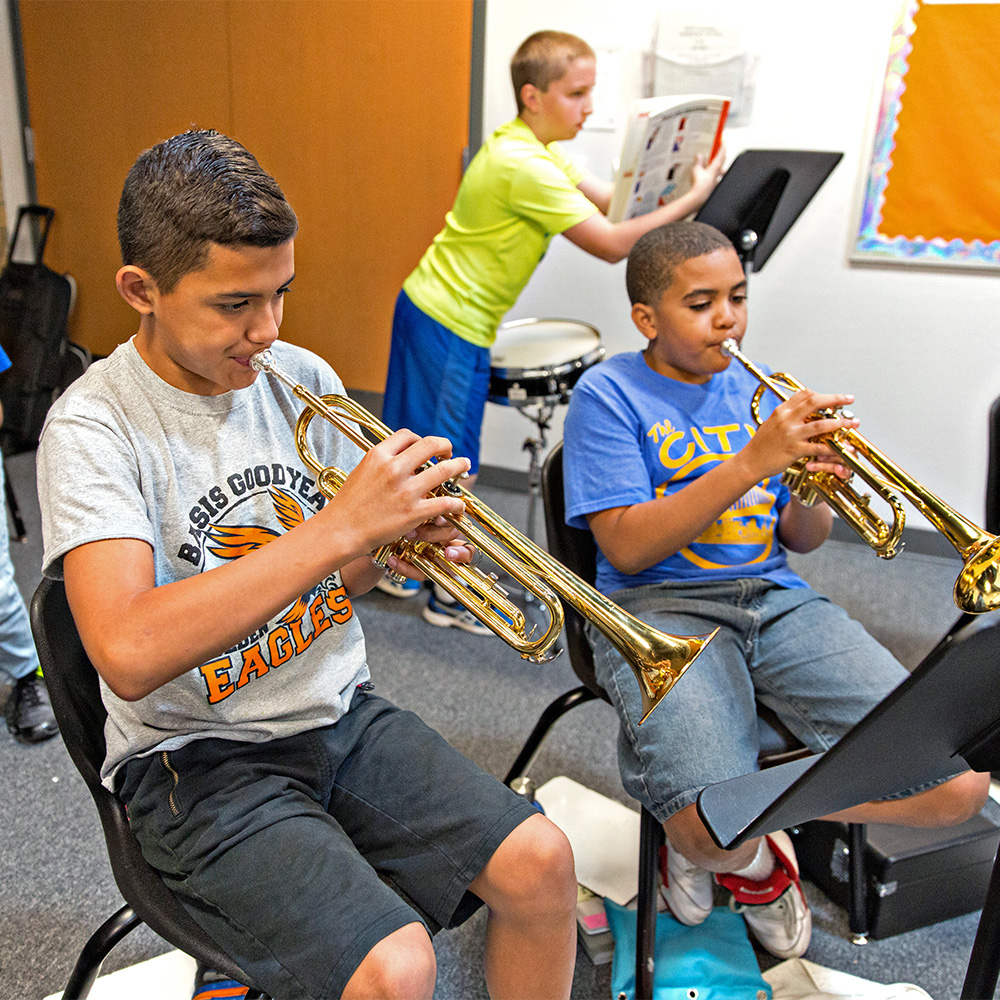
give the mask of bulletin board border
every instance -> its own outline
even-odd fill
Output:
[[[855,232],[854,245],[849,255],[851,262],[1000,270],[1000,239],[988,243],[978,240],[967,242],[959,239],[888,237],[879,232],[889,171],[891,167],[899,114],[906,86],[905,80],[915,27],[914,17],[919,7],[919,0],[903,0],[898,10],[891,37],[887,65],[881,92],[878,114]]]

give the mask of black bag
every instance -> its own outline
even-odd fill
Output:
[[[948,828],[918,829],[878,824],[868,824],[865,857],[868,931],[871,938],[884,938],[982,908],[1000,836],[997,804],[990,800],[982,812],[964,823]],[[792,834],[802,876],[817,885],[833,902],[848,907],[848,842],[846,826],[840,822],[816,821],[803,824]]]
[[[74,346],[68,357],[67,321],[73,296],[72,281],[68,276],[56,273],[41,262],[54,212],[52,208],[30,204],[19,209],[6,264],[0,275],[0,345],[11,360],[11,367],[0,375],[0,400],[4,413],[4,422],[0,432],[0,444],[5,455],[36,448],[45,417],[51,404],[65,385],[70,372],[79,373],[89,360],[89,352]],[[21,262],[13,260],[24,218],[40,219],[38,242],[33,262]]]

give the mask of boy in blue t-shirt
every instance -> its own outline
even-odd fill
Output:
[[[781,482],[782,472],[798,458],[846,477],[820,436],[859,422],[845,416],[811,419],[817,411],[849,404],[854,397],[803,390],[774,408],[760,427],[753,425],[749,403],[759,381],[720,349],[727,337],[742,341],[746,325],[746,278],[734,247],[722,233],[700,222],[677,222],[652,231],[637,242],[629,258],[626,278],[634,322],[649,344],[642,353],[618,355],[588,370],[576,385],[566,418],[564,451],[567,523],[592,530],[598,545],[597,588],[632,613],[667,633],[690,635],[722,629],[694,666],[640,729],[639,693],[630,668],[604,638],[592,630],[597,677],[622,719],[618,761],[625,787],[662,821],[669,842],[663,867],[664,895],[675,917],[687,924],[701,923],[712,909],[712,877],[730,891],[760,944],[777,957],[799,956],[807,949],[812,925],[790,840],[782,831],[726,851],[716,846],[695,811],[697,793],[709,784],[754,771],[757,766],[757,701],[774,710],[795,737],[816,753],[827,750],[907,676],[906,670],[843,610],[812,590],[788,565],[785,551],[809,552],[828,538],[833,513],[825,503],[806,508]],[[958,824],[984,805],[990,775],[969,772],[846,810],[829,818],[928,827]]]

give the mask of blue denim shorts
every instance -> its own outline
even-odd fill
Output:
[[[640,727],[641,707],[638,685],[630,667],[604,637],[590,628],[597,678],[618,711],[622,725],[618,743],[619,766],[625,788],[662,822],[694,801],[703,787],[757,770],[758,753],[757,701],[771,709],[802,744],[818,753],[829,749],[909,675],[905,668],[841,608],[809,588],[788,589],[757,578],[728,581],[655,584],[618,591],[610,599],[635,616],[661,630],[676,635],[707,634],[718,626],[721,630]]]
[[[216,943],[253,977],[254,984],[281,999],[340,997],[348,980],[373,946],[399,928],[419,920],[430,930],[458,925],[482,904],[467,888],[510,832],[536,810],[496,779],[479,769],[415,716],[378,697],[357,692],[349,712],[334,725],[262,744],[211,739],[197,740],[179,749],[129,761],[121,794],[144,855]]]
[[[422,311],[401,290],[395,307],[391,347],[382,418],[391,429],[407,428],[422,436],[433,435],[444,436],[452,442],[454,457],[468,457],[472,464],[470,473],[478,473],[481,432],[490,379],[490,349],[468,342]]]

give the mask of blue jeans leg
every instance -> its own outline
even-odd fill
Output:
[[[596,631],[591,636],[598,682],[608,693],[620,716],[619,764],[624,787],[662,822],[694,802],[701,787],[756,770],[758,754],[757,701],[770,706],[798,739],[815,752],[828,749],[908,675],[903,667],[843,610],[809,588],[787,589],[754,578],[704,583],[648,585],[617,592],[611,598],[634,615],[666,633],[681,635],[703,634],[718,626],[721,630],[641,727],[638,684],[620,655]]]
[[[38,667],[38,658],[33,643],[26,607],[15,579],[9,549],[9,535],[5,521],[0,532],[0,670],[13,682],[33,672]],[[0,497],[4,492],[3,466],[0,462]]]

